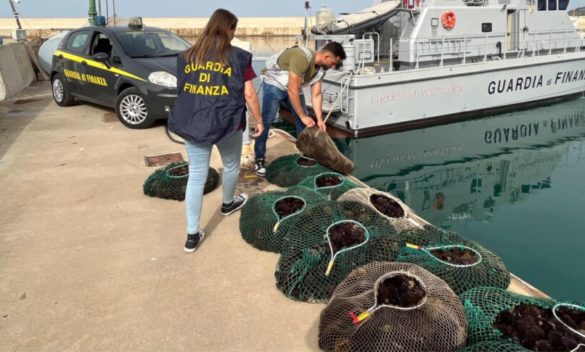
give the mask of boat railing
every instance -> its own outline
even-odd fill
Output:
[[[464,4],[467,6],[488,6],[489,4],[489,0],[463,0]]]
[[[580,35],[575,37],[575,29],[568,30],[558,30],[527,32],[518,33],[517,39],[512,41],[510,33],[489,33],[473,35],[461,35],[436,38],[416,38],[412,46],[413,50],[407,50],[389,54],[392,59],[394,53],[400,58],[409,57],[408,63],[413,61],[414,69],[431,66],[437,66],[473,63],[494,60],[512,59],[529,56],[538,56],[581,51],[585,44],[585,39]],[[402,39],[401,44],[408,40]]]

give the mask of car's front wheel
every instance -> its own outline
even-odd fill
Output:
[[[74,99],[61,74],[57,73],[53,78],[51,82],[52,92],[53,97],[56,103],[60,106],[68,106],[73,105]]]
[[[121,92],[116,101],[116,112],[119,119],[125,126],[134,129],[141,129],[150,127],[157,120],[150,116],[144,97],[137,88],[131,87]]]

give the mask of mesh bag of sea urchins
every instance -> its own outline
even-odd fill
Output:
[[[322,194],[301,186],[295,186],[283,191],[272,191],[258,194],[251,197],[243,208],[240,220],[240,231],[244,240],[256,248],[262,250],[280,253],[284,236],[295,223],[299,216],[313,207],[323,202],[327,202],[326,196]]]
[[[337,199],[340,201],[357,201],[367,205],[378,212],[394,226],[398,232],[408,229],[415,228],[423,228],[427,223],[419,217],[405,204],[399,199],[388,193],[370,188],[354,188],[346,192]]]
[[[158,169],[147,178],[143,186],[143,190],[144,194],[153,197],[183,201],[185,197],[186,188],[189,174],[188,162],[179,162],[170,164]],[[217,171],[210,166],[204,189],[204,194],[211,192],[218,186],[220,177]]]
[[[329,298],[336,286],[340,282],[355,268],[373,261],[391,261],[395,259],[399,249],[395,231],[393,227],[377,213],[365,205],[355,202],[324,202],[302,213],[285,236],[281,255],[275,273],[277,288],[290,298],[297,300],[311,302],[324,302]]]
[[[516,294],[500,288],[486,287],[479,287],[467,291],[459,297],[465,308],[469,323],[469,344],[476,344],[481,342],[503,340],[511,342],[533,351],[585,351],[585,307],[581,304],[561,303],[551,299],[530,297]]]
[[[467,323],[463,307],[458,298],[445,282],[429,272],[415,265],[407,263],[373,262],[354,270],[336,288],[327,306],[321,313],[319,328],[319,347],[326,351],[344,352],[409,351],[453,351],[465,345],[467,334]]]
[[[525,348],[510,341],[499,340],[497,341],[486,341],[474,344],[463,348],[458,350],[457,352],[530,352],[531,350]]]
[[[266,169],[266,178],[268,182],[275,184],[281,187],[288,187],[296,185],[307,177],[313,175],[315,175],[332,170],[318,163],[314,160],[303,156],[299,154],[293,154],[280,157],[269,163]]]
[[[321,193],[327,196],[329,200],[335,200],[348,191],[357,187],[359,187],[347,177],[335,172],[325,172],[319,174],[306,177],[303,181],[299,182],[299,185],[304,186]]]
[[[395,261],[413,263],[426,269],[446,281],[456,294],[460,294],[474,287],[487,286],[507,288],[511,280],[510,275],[501,258],[476,242],[467,240],[453,232],[448,232],[441,229],[428,226],[423,229],[417,229],[401,232],[400,237],[402,246],[398,257]]]

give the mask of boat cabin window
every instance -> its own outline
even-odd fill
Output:
[[[569,5],[569,0],[558,0],[558,4],[556,0],[538,0],[538,11],[556,11],[557,9],[560,11],[565,11]]]
[[[567,9],[569,2],[569,0],[558,0],[558,4],[557,5],[557,0],[538,0],[538,11],[547,11],[565,10]]]
[[[486,33],[487,32],[492,32],[492,23],[483,23],[481,24],[482,26],[482,32]]]
[[[551,11],[556,11],[557,8],[556,4],[557,6],[556,0],[549,0],[548,3],[548,10]]]

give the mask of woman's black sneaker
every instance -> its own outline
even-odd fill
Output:
[[[201,230],[196,234],[187,234],[187,240],[184,247],[185,252],[190,253],[194,252],[205,236],[205,233]]]
[[[235,212],[240,209],[244,206],[248,199],[248,195],[245,193],[241,193],[240,195],[236,195],[233,200],[231,204],[222,204],[221,210],[221,214],[225,216],[229,215]]]

